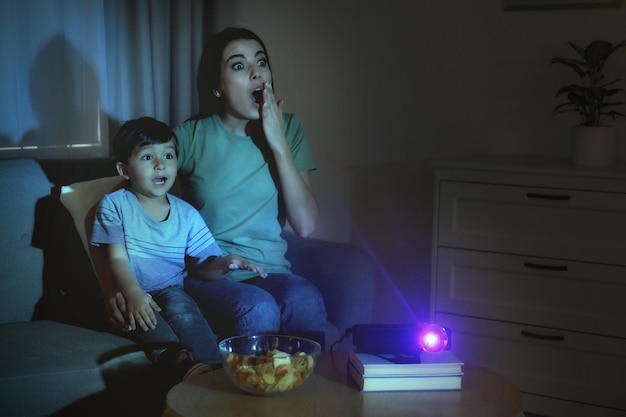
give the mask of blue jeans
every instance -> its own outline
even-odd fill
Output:
[[[138,341],[152,360],[156,361],[158,356],[165,354],[172,358],[182,350],[188,351],[194,360],[210,364],[218,364],[222,361],[218,346],[216,337],[194,300],[184,290],[182,286],[173,286],[150,292],[150,294],[163,311],[155,313],[157,323],[156,327],[145,332],[139,329],[131,333],[131,337]]]
[[[269,274],[267,278],[255,278],[241,282],[226,280],[208,281],[192,278],[185,279],[185,290],[195,299],[208,321],[219,336],[223,338],[235,335],[266,333],[279,333],[305,337],[318,341],[324,346],[326,315],[324,300],[315,286],[303,277],[293,274]]]

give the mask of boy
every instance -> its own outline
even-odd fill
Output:
[[[191,272],[207,280],[222,279],[234,269],[245,269],[266,277],[264,270],[237,255],[222,256],[222,252],[199,213],[188,203],[168,193],[176,179],[178,150],[176,137],[167,125],[147,116],[124,123],[114,139],[114,154],[118,173],[127,180],[127,187],[106,195],[98,205],[90,243],[104,252],[108,267],[107,280],[123,297],[125,323],[123,328],[143,346],[151,360],[173,371],[183,379],[211,369],[210,364],[220,364],[221,358],[215,336],[195,302],[183,289],[183,281]]]

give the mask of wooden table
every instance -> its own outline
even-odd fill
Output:
[[[162,417],[363,417],[419,417],[423,416],[442,417],[522,417],[522,398],[518,389],[502,377],[485,369],[467,364],[463,368],[464,373],[461,391],[385,392],[360,393],[346,375],[348,351],[323,352],[314,374],[298,390],[275,397],[263,397],[246,394],[233,385],[222,369],[210,372],[176,385],[167,394],[167,407]]]

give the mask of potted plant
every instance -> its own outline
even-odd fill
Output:
[[[605,80],[604,69],[607,60],[618,49],[626,46],[626,40],[615,45],[605,41],[593,41],[585,48],[571,42],[566,43],[573,48],[580,57],[576,59],[560,57],[553,58],[551,62],[565,65],[575,71],[580,80],[579,84],[569,84],[557,90],[556,97],[565,96],[566,101],[559,104],[553,109],[553,115],[569,112],[576,112],[580,117],[581,121],[579,125],[574,127],[572,133],[572,159],[575,164],[584,165],[608,165],[613,163],[615,155],[615,128],[601,124],[607,118],[625,117],[626,115],[616,110],[625,103],[614,98],[618,94],[623,94],[626,90],[615,85],[622,79]]]

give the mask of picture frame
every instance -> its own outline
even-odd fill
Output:
[[[503,0],[503,8],[505,11],[528,10],[546,10],[569,9],[583,9],[606,8],[617,8],[621,7],[622,0]]]

